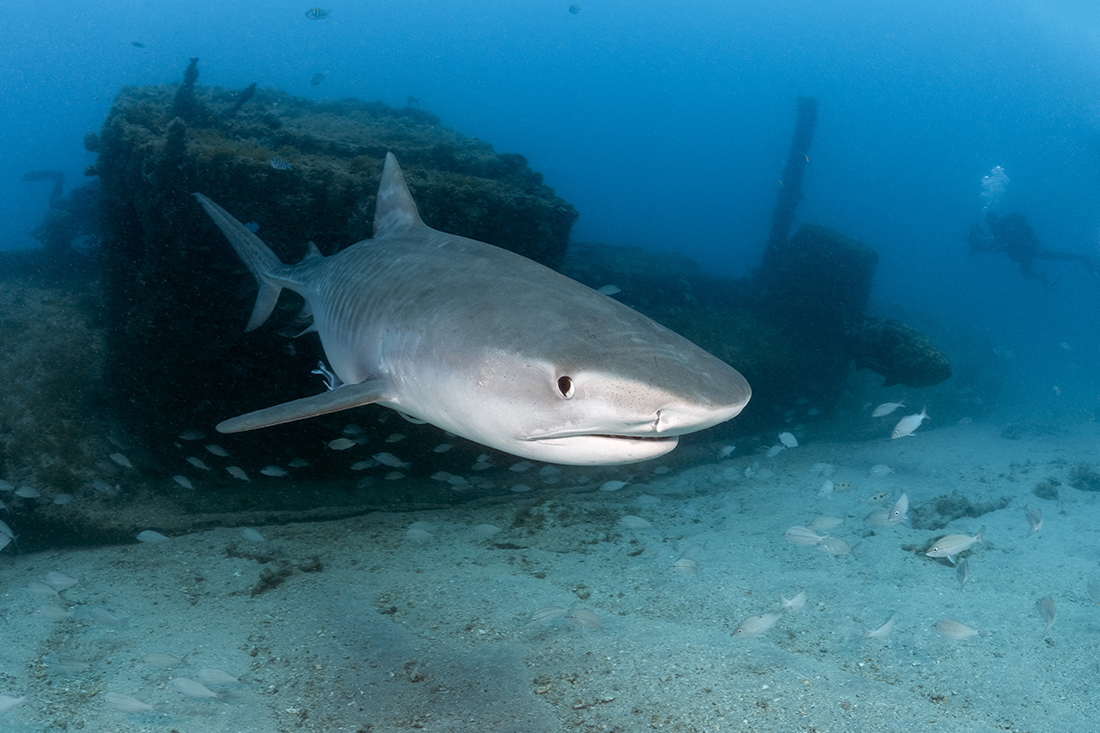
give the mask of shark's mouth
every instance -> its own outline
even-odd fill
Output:
[[[581,437],[585,436],[590,437],[603,438],[619,440],[636,441],[663,442],[676,442],[679,436],[658,436],[654,437],[648,436],[621,435],[607,434],[578,434],[570,437]]]
[[[647,436],[623,434],[575,432],[563,432],[529,436],[523,439],[526,442],[539,442],[586,439],[602,439],[622,441],[635,441],[661,443],[677,443],[679,435]]]
[[[564,432],[526,436],[510,449],[517,454],[549,462],[576,465],[610,465],[636,462],[658,457],[672,451],[678,444],[678,435],[639,435],[604,433]]]

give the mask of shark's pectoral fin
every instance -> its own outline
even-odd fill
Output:
[[[215,427],[219,433],[234,433],[248,431],[326,414],[381,401],[386,399],[384,380],[368,380],[358,384],[341,386],[317,395],[296,400],[249,413],[224,421]]]

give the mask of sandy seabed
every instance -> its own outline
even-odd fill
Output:
[[[734,455],[610,491],[540,484],[537,467],[515,478],[536,488],[436,512],[379,513],[338,521],[254,528],[265,540],[246,539],[238,526],[175,537],[168,542],[23,555],[10,545],[0,557],[0,693],[27,700],[0,717],[0,730],[180,731],[600,731],[1080,731],[1096,729],[1100,705],[1095,689],[1100,608],[1085,590],[1100,558],[1100,494],[1077,490],[1065,482],[1075,465],[1097,465],[1100,426],[1090,424],[1009,441],[991,424],[920,430],[911,438],[855,443],[821,442],[811,432],[776,457]],[[936,529],[868,526],[862,519],[874,508],[888,508],[903,491],[922,518],[941,496],[995,510]],[[845,520],[829,533],[857,546],[854,555],[835,556],[784,540],[787,527],[807,524],[821,514]],[[969,550],[970,581],[960,589],[954,566],[923,554],[933,540],[947,533],[974,534],[984,525],[986,543]],[[808,603],[757,638],[731,636],[745,618],[772,611],[804,589]],[[240,678],[242,682],[208,686],[219,698],[186,697],[171,683],[213,668]],[[81,581],[53,599],[26,587],[54,570]],[[129,695],[161,711],[124,713],[102,701],[107,691]],[[932,629],[942,619],[956,620],[981,632],[968,640],[946,640]],[[1049,594],[1057,605],[1057,619],[1048,633],[1034,605]],[[876,628],[896,613],[896,627],[886,640],[863,639],[864,627]],[[167,669],[142,661],[149,653],[171,654],[186,661]],[[1028,538],[1027,506],[1043,511],[1043,529]],[[820,496],[822,462],[834,466],[832,496]],[[50,621],[36,610],[49,603],[76,614]],[[1042,480],[1055,487],[1057,500],[1034,494]],[[91,608],[106,609],[122,623],[96,621]],[[553,607],[548,623],[526,623],[532,614]],[[628,514],[651,524],[640,529],[623,526]],[[698,570],[673,565],[686,551]],[[875,464],[889,465],[894,472],[871,477]],[[91,665],[80,671],[63,671],[73,661]]]

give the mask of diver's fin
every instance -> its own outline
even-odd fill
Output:
[[[386,398],[384,380],[369,380],[353,385],[344,385],[317,395],[296,400],[242,415],[219,423],[215,428],[221,433],[237,433],[281,424],[339,411],[380,401]]]

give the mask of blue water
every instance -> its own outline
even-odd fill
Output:
[[[1067,379],[1089,384],[1080,367],[1097,361],[1096,317],[1100,283],[1074,263],[1038,263],[1057,285],[1049,291],[1028,280],[1004,257],[970,257],[963,239],[968,226],[981,219],[980,178],[1000,164],[1011,180],[1001,207],[1023,213],[1049,249],[1092,253],[1100,240],[1100,58],[1096,43],[1100,6],[1091,3],[1014,0],[904,4],[860,0],[672,3],[647,0],[583,0],[576,15],[563,0],[328,3],[329,18],[310,21],[307,2],[173,3],[57,0],[49,4],[7,1],[0,21],[0,249],[32,246],[28,234],[45,213],[49,184],[21,182],[23,172],[38,168],[64,169],[70,189],[95,157],[82,149],[82,134],[99,128],[120,86],[178,82],[190,56],[200,57],[200,84],[242,88],[253,81],[308,98],[358,97],[403,106],[410,93],[449,127],[492,143],[498,151],[522,153],[555,191],[581,211],[573,239],[683,251],[714,272],[746,276],[758,262],[793,126],[796,95],[811,95],[822,103],[799,220],[826,224],[872,245],[882,255],[874,292],[875,307],[933,329],[971,325],[1027,361],[1023,386],[1045,394],[1063,374],[1067,352],[1079,361]],[[319,87],[308,83],[316,72],[327,76]]]

